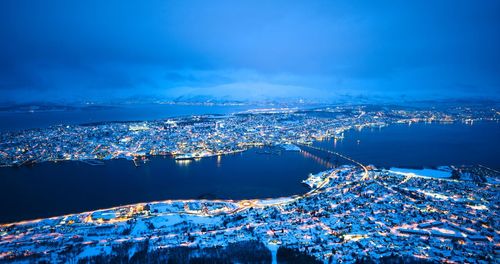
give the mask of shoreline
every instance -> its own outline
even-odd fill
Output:
[[[321,188],[321,186],[311,186],[305,183],[309,178],[324,177],[323,184],[334,170],[329,169],[327,170],[321,171],[314,174],[309,174],[307,178],[301,182],[306,186],[308,186],[309,191],[308,191],[303,194],[296,194],[289,196],[242,199],[176,199],[158,200],[154,201],[133,203],[122,205],[80,212],[76,213],[72,213],[48,217],[23,220],[15,222],[4,223],[0,223],[0,227],[6,227],[25,224],[31,224],[46,220],[54,220],[67,217],[79,215],[92,214],[98,212],[102,212],[132,207],[158,204],[179,203],[215,203],[230,204],[236,207],[239,204],[250,203],[243,206],[274,206],[274,203],[270,203],[271,201],[294,200],[299,199],[312,193]],[[217,215],[215,215],[205,216],[210,217]]]

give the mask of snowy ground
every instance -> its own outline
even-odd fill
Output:
[[[416,176],[437,178],[441,178],[445,179],[451,177],[451,173],[449,170],[445,170],[442,166],[438,169],[431,169],[427,168],[421,169],[411,169],[403,168],[391,167],[390,170],[391,172],[407,176]]]

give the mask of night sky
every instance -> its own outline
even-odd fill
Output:
[[[177,98],[214,98],[236,100],[252,100],[294,98],[333,100],[342,96],[361,96],[371,98],[430,98],[465,97],[498,98],[500,94],[500,1],[235,1],[142,1],[120,0],[116,1],[22,0],[1,0],[0,5],[0,89],[2,102],[52,101],[78,102],[87,100],[106,101],[148,98],[168,99]]]

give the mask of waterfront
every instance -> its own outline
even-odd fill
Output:
[[[57,162],[45,162],[31,166],[0,168],[0,180],[3,187],[0,196],[2,214],[0,216],[0,222],[8,222],[67,214],[140,202],[171,199],[237,199],[287,196],[304,192],[308,189],[301,182],[310,174],[326,169],[312,157],[305,157],[301,152],[272,150],[271,154],[264,154],[262,149],[251,149],[246,152],[181,162],[168,157],[150,157],[148,162],[136,168],[133,162],[122,159],[105,161],[103,165],[93,166],[79,161]]]
[[[307,245],[313,239],[320,242],[312,246],[311,255],[318,259],[344,259],[347,263],[359,252],[370,252],[363,255],[378,258],[389,255],[384,244],[389,244],[397,251],[411,249],[407,256],[425,256],[433,261],[451,257],[458,262],[470,262],[478,251],[487,252],[487,259],[493,259],[494,247],[498,240],[498,229],[495,225],[497,202],[498,185],[491,184],[498,176],[494,174],[475,176],[465,171],[453,179],[419,176],[402,169],[391,171],[370,170],[354,156],[365,155],[365,158],[376,160],[374,155],[387,155],[388,164],[405,161],[404,156],[391,154],[390,147],[409,148],[423,166],[429,166],[423,156],[430,151],[427,142],[446,155],[436,155],[437,164],[449,161],[456,149],[447,147],[451,141],[458,144],[471,144],[479,150],[497,146],[498,123],[483,123],[470,127],[459,124],[422,124],[410,127],[394,124],[382,129],[348,130],[341,142],[322,141],[314,143],[334,150],[297,143],[303,151],[293,151],[297,147],[287,144],[271,148],[252,148],[243,152],[194,160],[176,160],[170,157],[149,157],[150,161],[136,168],[126,159],[47,162],[0,168],[0,179],[7,179],[1,201],[12,201],[2,206],[4,222],[48,216],[46,212],[51,212],[51,216],[84,211],[88,212],[1,226],[3,259],[37,258],[66,259],[70,251],[73,258],[90,260],[113,252],[116,245],[131,241],[147,241],[147,246],[158,252],[166,248],[191,247],[195,245],[199,248],[224,247],[243,241],[257,239],[268,245],[275,245],[278,240],[284,245]],[[488,164],[487,156],[494,152],[468,151],[459,153],[474,164],[470,155],[477,155],[482,164]],[[310,170],[322,172],[309,176],[305,183],[313,188],[309,192],[301,182]],[[331,164],[349,162],[353,164],[326,170]],[[456,239],[461,241],[461,251],[451,251]],[[124,248],[126,256],[136,255],[135,249]],[[409,139],[415,144],[401,145],[396,144]],[[379,133],[390,140],[378,141]],[[368,151],[366,147],[376,147],[378,151]],[[339,152],[341,147],[352,156]],[[276,197],[276,199],[257,199],[265,197]],[[363,145],[361,140],[372,143]],[[482,139],[473,141],[469,137]],[[496,165],[495,156],[491,164]]]
[[[336,140],[332,138],[314,143],[320,147],[331,149],[349,156],[365,164],[373,164],[380,167],[407,167],[412,168],[435,167],[443,165],[483,165],[491,168],[500,169],[500,123],[494,122],[477,122],[472,125],[457,122],[452,124],[427,123],[401,124],[394,124],[380,128],[365,128],[361,130],[349,130],[344,133],[344,139]]]
[[[177,161],[168,157],[150,157],[148,162],[136,168],[131,161],[121,159],[104,161],[104,165],[93,166],[79,161],[51,162],[44,162],[29,166],[0,168],[0,179],[3,190],[0,195],[2,213],[0,222],[6,222],[65,214],[140,202],[171,199],[243,199],[287,196],[302,193],[308,189],[300,182],[310,173],[316,173],[337,162],[344,164],[344,160],[331,157],[329,165],[321,159],[304,152],[282,151],[275,148],[271,150],[253,149],[242,153],[205,158],[195,161]],[[366,128],[360,131],[350,130],[345,132],[345,138],[336,142],[332,139],[316,142],[315,145],[328,148],[347,155],[366,164],[389,167],[429,167],[445,165],[479,164],[499,169],[498,153],[500,145],[499,138],[500,124],[491,122],[479,122],[472,126],[459,123],[451,124],[426,124],[422,123],[409,125],[397,124],[382,128]]]
[[[89,106],[80,108],[59,110],[41,111],[37,110],[29,111],[6,111],[0,112],[0,131],[9,131],[36,128],[44,128],[60,124],[67,125],[81,124],[99,122],[120,121],[155,120],[172,117],[208,114],[228,114],[236,112],[248,110],[252,106],[236,106],[186,105],[152,104],[135,104],[131,105],[107,106],[93,107]]]

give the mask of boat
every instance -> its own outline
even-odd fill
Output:
[[[193,154],[187,153],[189,154],[183,154],[175,156],[175,160],[193,160],[194,158]]]

